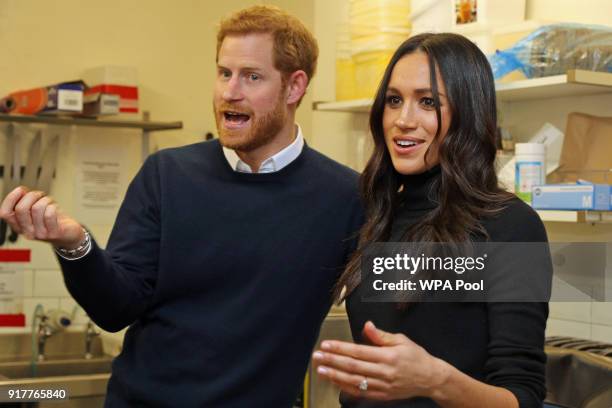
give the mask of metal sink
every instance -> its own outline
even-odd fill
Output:
[[[55,334],[46,340],[45,351],[45,356],[49,361],[61,359],[76,359],[85,357],[85,336],[83,332],[61,332]],[[30,333],[19,333],[17,334],[4,334],[0,335],[0,363],[9,362],[31,361],[32,353],[32,338]],[[92,338],[92,347],[91,352],[94,357],[100,357],[105,356],[102,347],[101,339],[98,337]]]
[[[76,375],[110,373],[111,369],[112,358],[104,356],[102,357],[96,357],[88,360],[81,358],[51,360],[38,362],[33,366],[29,361],[7,362],[0,363],[0,374],[7,379],[43,377]]]
[[[66,389],[70,398],[77,397],[103,396],[106,392],[106,388],[110,374],[113,357],[104,354],[100,337],[92,339],[91,358],[85,358],[85,336],[83,332],[60,332],[47,339],[45,350],[45,361],[38,361],[32,366],[32,341],[30,333],[0,335],[0,388],[8,386],[27,386],[31,388],[39,388]]]

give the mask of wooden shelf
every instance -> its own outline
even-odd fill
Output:
[[[509,83],[496,83],[498,101],[509,102],[581,95],[590,95],[606,93],[612,93],[612,73],[597,72],[582,70],[569,70],[567,74],[538,78],[522,80]],[[361,99],[360,100],[333,102],[313,102],[313,110],[322,111],[365,113],[369,112],[373,99]]]
[[[612,223],[612,211],[579,211],[557,210],[536,210],[543,222],[558,222],[581,223]]]
[[[183,127],[182,122],[161,122],[134,120],[106,120],[82,118],[48,116],[16,115],[0,114],[0,122],[25,123],[35,123],[70,126],[102,127],[111,128],[131,128],[140,129],[144,131],[158,131],[180,129]]]

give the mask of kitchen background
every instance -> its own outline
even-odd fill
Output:
[[[14,91],[80,78],[85,69],[103,65],[131,66],[137,70],[140,112],[147,111],[155,121],[183,121],[183,129],[150,134],[152,150],[202,141],[207,132],[216,133],[211,103],[215,73],[215,29],[220,18],[237,9],[256,3],[245,0],[207,1],[117,0],[97,1],[65,0],[52,2],[31,0],[0,0],[0,96]],[[267,1],[295,14],[311,28],[319,41],[320,55],[317,73],[299,110],[297,119],[309,144],[327,155],[358,170],[364,166],[368,151],[367,113],[331,112],[313,109],[313,102],[334,101],[336,84],[336,40],[340,24],[347,9],[347,0]],[[60,134],[60,155],[51,194],[68,214],[78,214],[77,160],[83,148],[106,150],[124,157],[119,187],[123,192],[142,161],[140,131],[51,126],[44,128],[48,134]],[[503,125],[512,128],[516,141],[528,140],[546,121],[564,131],[567,113],[576,111],[601,116],[612,116],[612,85],[607,92],[595,95],[569,96],[502,103],[500,109]],[[47,309],[57,308],[72,311],[75,303],[66,290],[56,261],[50,246],[20,239],[16,244],[7,244],[4,248],[32,248],[31,262],[22,267],[23,292],[17,301],[27,318],[25,328],[0,327],[0,333],[28,331],[35,306],[41,304]],[[612,303],[596,302],[565,303],[552,303],[547,335],[566,335],[612,343]],[[610,25],[612,21],[612,3],[608,0],[525,0],[525,20],[540,22],[570,21],[580,23]],[[564,222],[545,222],[550,240],[612,242],[612,223]],[[102,216],[82,220],[104,247],[114,219],[114,212],[105,211]],[[22,146],[27,146],[33,135],[26,125],[18,125],[15,130],[23,135]],[[70,330],[83,330],[88,318],[80,310]],[[117,350],[122,333],[104,336],[109,345]],[[5,263],[1,267],[10,270],[14,265]],[[0,157],[4,157],[4,147],[0,146]],[[412,7],[417,8],[419,1],[414,0]]]

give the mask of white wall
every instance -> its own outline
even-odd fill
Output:
[[[211,101],[214,74],[215,26],[219,19],[231,11],[258,2],[243,0],[229,0],[221,2],[178,0],[171,3],[163,0],[103,1],[63,0],[59,3],[31,0],[0,0],[0,96],[12,91],[77,78],[84,68],[103,64],[131,65],[139,69],[141,109],[151,111],[153,120],[184,121],[184,130],[160,133],[153,137],[153,143],[162,148],[200,141],[205,132],[215,130]],[[278,0],[269,2],[280,6],[300,17],[314,31],[321,49],[318,71],[310,90],[297,114],[309,144],[330,156],[357,169],[363,168],[368,149],[367,115],[315,112],[310,109],[312,101],[329,101],[335,98],[335,30],[339,16],[346,7],[347,0],[318,0],[301,2]],[[80,140],[104,138],[108,143],[121,145],[130,157],[128,179],[134,174],[140,163],[140,147],[137,132],[107,132],[57,129],[63,134],[62,143],[63,152],[52,191],[55,198],[69,213],[73,206],[76,143]],[[71,308],[73,303],[66,291],[52,253],[47,245],[21,242],[19,246],[33,248],[33,261],[25,273],[25,310],[28,314],[36,303],[41,302],[48,306]],[[528,134],[544,117],[563,128],[565,113],[577,106],[590,112],[611,115],[605,107],[612,106],[609,96],[541,102],[511,107],[504,117],[519,126],[519,133]],[[612,3],[607,0],[527,0],[526,15],[530,19],[567,20],[589,23],[611,24]],[[604,317],[612,315],[611,305],[589,304],[583,312],[572,315],[573,306],[551,306],[550,333],[564,332],[612,341],[612,323]],[[550,239],[612,240],[612,230],[607,226],[548,224]],[[112,217],[90,226],[100,243],[105,244],[112,222]],[[3,143],[0,143],[0,157],[4,157]],[[26,134],[24,145],[30,140]]]
[[[526,0],[526,15],[527,19],[561,21],[566,22],[576,22],[588,24],[597,24],[608,25],[612,24],[612,5],[609,0],[585,0],[581,1],[571,0]]]
[[[518,140],[527,140],[546,120],[562,130],[565,129],[567,114],[575,111],[604,116],[612,116],[612,93],[602,95],[560,98],[543,101],[533,101],[507,104],[504,108],[504,124],[513,128]],[[593,302],[577,303],[556,302],[551,304],[547,335],[569,335],[612,343],[612,303]],[[570,0],[527,0],[526,17],[536,20],[544,20],[612,25],[612,2],[605,0],[587,0],[578,2]],[[612,224],[581,225],[560,223],[546,223],[550,241],[569,241],[612,242]]]
[[[365,165],[364,161],[368,155],[369,138],[363,133],[363,129],[367,128],[367,114],[357,115],[345,113],[313,111],[313,124],[312,145],[321,152],[357,170],[361,171]],[[320,53],[319,72],[314,84],[313,93],[313,101],[335,101],[335,63],[336,29],[341,18],[346,15],[348,2],[344,0],[331,1],[315,0],[314,32],[320,43]]]
[[[137,67],[139,76],[140,108],[151,112],[152,120],[167,121],[183,121],[184,129],[153,134],[151,144],[160,148],[182,145],[202,140],[206,131],[216,132],[212,108],[212,94],[215,75],[216,27],[220,19],[235,10],[263,2],[247,0],[228,0],[220,2],[193,0],[127,0],[65,0],[52,2],[32,0],[0,0],[0,97],[10,92],[79,78],[83,70],[97,65],[125,65]],[[74,209],[76,145],[102,143],[122,149],[128,157],[125,179],[130,180],[141,164],[139,131],[53,127],[46,130],[47,134],[61,134],[61,156],[51,193],[65,211],[71,215]],[[22,238],[15,247],[31,247],[33,259],[24,272],[24,311],[29,319],[36,304],[41,302],[46,308],[59,307],[71,310],[74,302],[65,289],[62,277],[50,247],[45,244],[28,242]],[[314,7],[311,1],[274,0],[265,2],[277,5],[298,17],[312,30],[314,18]],[[298,111],[298,120],[308,141],[312,132],[311,97],[309,92]],[[114,219],[112,215],[87,225],[101,244],[105,244]],[[19,125],[16,130],[22,137],[22,164],[33,133],[31,128]],[[4,158],[4,137],[0,136],[0,157]],[[77,322],[81,325],[86,321],[81,313]],[[127,181],[120,188],[127,189]]]
[[[550,99],[499,105],[504,125],[511,126],[518,140],[525,140],[541,127],[544,121],[548,121],[561,129],[565,128],[566,115],[573,111],[588,112],[597,115],[612,116],[612,93],[603,95]],[[327,154],[361,171],[367,158],[370,139],[367,130],[367,114],[334,113],[314,111],[313,116],[313,144]],[[547,335],[568,335],[605,341],[612,343],[612,303],[552,303]],[[318,38],[329,38],[322,45],[321,55],[324,56],[313,96],[316,101],[333,101],[335,97],[335,39],[336,27],[347,7],[348,0],[335,1],[315,0],[315,32]],[[593,24],[612,24],[612,2],[608,0],[527,0],[525,10],[527,19],[553,21],[568,21]],[[556,223],[546,223],[550,241],[564,242],[573,241],[612,242],[612,225],[599,225]]]

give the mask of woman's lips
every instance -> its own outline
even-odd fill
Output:
[[[425,141],[421,139],[413,138],[401,137],[403,138],[394,138],[393,141],[394,150],[401,155],[410,154],[421,148]]]

